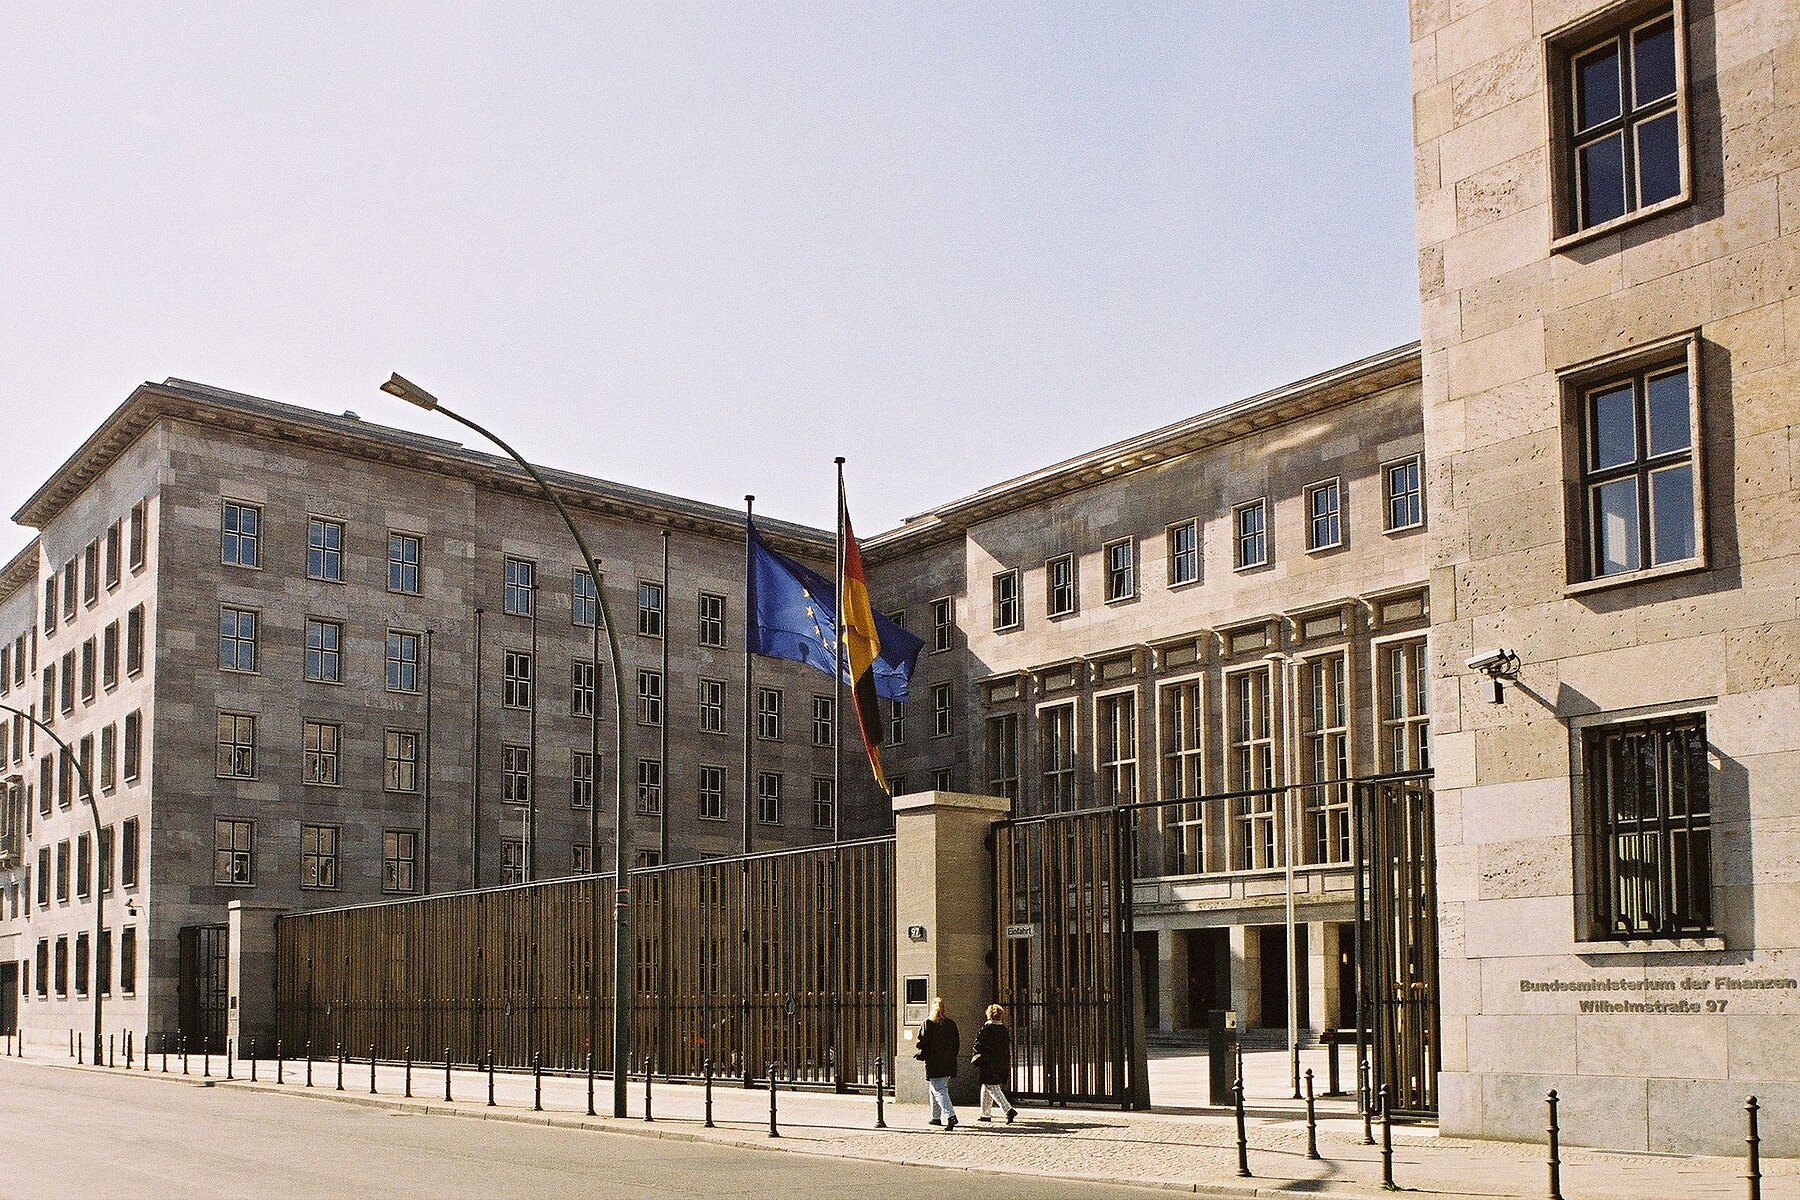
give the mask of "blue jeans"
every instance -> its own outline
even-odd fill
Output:
[[[941,1116],[948,1121],[956,1120],[956,1114],[950,1098],[949,1087],[951,1081],[948,1077],[927,1079],[932,1118],[937,1119]]]

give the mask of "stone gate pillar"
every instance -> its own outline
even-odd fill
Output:
[[[897,1101],[923,1103],[927,1100],[923,1065],[912,1058],[930,997],[941,996],[960,1029],[962,1053],[951,1096],[958,1103],[974,1103],[978,1091],[977,1074],[968,1059],[987,1004],[994,1002],[995,888],[990,831],[1011,809],[1005,798],[935,791],[895,797],[895,853],[898,1037],[894,1077]]]
[[[228,905],[228,946],[229,978],[228,1035],[234,1042],[237,1055],[248,1057],[250,1038],[256,1039],[259,1054],[271,1054],[276,1036],[276,964],[275,919],[287,911],[285,906],[233,900]]]

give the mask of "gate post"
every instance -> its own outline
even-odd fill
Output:
[[[1011,809],[1005,798],[946,792],[927,792],[895,797],[895,909],[897,1051],[892,1078],[897,1102],[925,1103],[927,1099],[923,1069],[912,1057],[931,996],[941,996],[961,1032],[962,1053],[951,1089],[955,1102],[974,1103],[978,1090],[978,1074],[968,1061],[974,1035],[982,1023],[985,1007],[994,1001],[995,907],[991,830]],[[907,980],[922,980],[926,1004],[909,1003]]]
[[[276,1035],[276,972],[275,919],[287,911],[286,906],[234,900],[228,903],[227,952],[229,968],[227,1035],[238,1048],[247,1048],[254,1038],[273,1045]]]

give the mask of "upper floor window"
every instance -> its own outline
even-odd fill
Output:
[[[221,549],[222,564],[250,568],[260,568],[260,508],[254,505],[228,500],[223,503]]]
[[[780,824],[782,820],[781,804],[783,776],[778,772],[759,772],[757,778],[757,820],[759,824],[774,825]]]
[[[698,802],[700,818],[711,820],[725,820],[725,770],[720,766],[700,766],[699,771]]]
[[[531,616],[534,610],[535,590],[535,563],[524,559],[509,557],[504,559],[504,612],[509,615]]]
[[[812,824],[815,829],[831,829],[836,821],[835,782],[831,778],[815,776],[812,780]]]
[[[416,793],[419,789],[420,759],[420,741],[418,733],[410,730],[386,730],[384,734],[384,786],[386,791],[397,793]]]
[[[1604,938],[1700,937],[1714,932],[1709,769],[1704,716],[1691,716],[1585,730],[1582,746],[1591,901],[1591,937]]]
[[[54,571],[45,577],[42,626],[46,636],[54,634],[57,628],[59,577]]]
[[[643,636],[658,638],[663,637],[664,619],[664,595],[662,586],[658,583],[640,582],[638,590],[638,633]]]
[[[1667,5],[1655,16],[1606,31],[1603,37],[1586,27],[1552,43],[1550,61],[1560,77],[1553,88],[1559,127],[1558,168],[1563,200],[1558,233],[1567,236],[1590,230],[1681,196],[1685,183],[1681,83],[1683,48]]]
[[[1688,365],[1684,360],[1630,373],[1581,389],[1582,487],[1586,517],[1586,564],[1591,579],[1697,558],[1698,554],[1699,481],[1695,467],[1694,407]]]
[[[934,722],[933,737],[950,736],[954,731],[954,696],[952,684],[945,682],[932,685],[931,692]]]
[[[125,650],[125,668],[128,675],[135,676],[142,672],[144,661],[145,626],[145,607],[141,604],[129,609],[126,619]]]
[[[1422,489],[1420,460],[1417,455],[1386,464],[1383,468],[1383,483],[1386,508],[1386,528],[1389,532],[1418,527],[1422,522]]]
[[[220,620],[219,651],[219,667],[224,670],[246,672],[257,671],[258,613],[253,610],[222,606]]]
[[[699,686],[699,724],[702,732],[724,733],[724,703],[725,685],[721,680],[701,679]]]
[[[309,784],[337,786],[341,783],[340,771],[341,761],[342,727],[336,723],[305,721],[303,725],[303,781]]]
[[[419,834],[412,830],[385,830],[383,836],[383,893],[409,894],[417,890],[417,868],[419,856]]]
[[[414,632],[390,630],[387,635],[385,660],[386,674],[386,686],[389,691],[410,693],[419,691],[420,635]]]
[[[100,544],[97,540],[89,543],[84,550],[83,563],[82,598],[85,605],[92,606],[98,602],[100,575]]]
[[[1075,613],[1077,605],[1076,568],[1074,556],[1065,554],[1049,560],[1046,564],[1046,612],[1049,617],[1065,616]]]
[[[503,658],[503,707],[527,710],[533,706],[534,660],[530,653],[519,651],[505,651]]]
[[[1099,756],[1099,801],[1108,804],[1123,804],[1135,801],[1137,768],[1136,697],[1134,693],[1119,693],[1096,698],[1096,743]]]
[[[769,740],[779,740],[782,736],[782,724],[783,694],[779,689],[759,687],[756,698],[756,731],[758,739]]]
[[[662,811],[662,761],[651,758],[639,758],[637,764],[637,786],[635,811],[641,815],[659,815]]]
[[[597,595],[593,576],[588,571],[577,569],[573,571],[571,593],[571,617],[573,626],[593,627],[597,619]]]
[[[301,876],[300,885],[302,889],[335,889],[338,885],[338,855],[339,827],[331,825],[303,824],[301,828]]]
[[[250,820],[228,819],[216,819],[215,824],[215,883],[223,885],[250,885],[253,881],[253,824]]]
[[[823,695],[813,695],[812,700],[812,745],[821,747],[833,745],[834,729],[834,698]]]
[[[664,678],[661,671],[644,669],[638,672],[638,692],[637,723],[648,726],[660,726],[663,721]]]
[[[115,521],[108,529],[105,540],[105,582],[108,590],[116,589],[120,585],[122,577],[122,531],[120,523]]]
[[[1307,550],[1318,550],[1336,547],[1341,544],[1341,496],[1339,480],[1333,479],[1313,484],[1306,488],[1304,493],[1308,520],[1307,535]]]
[[[699,596],[698,606],[699,626],[699,645],[711,647],[724,647],[725,641],[726,599],[721,595],[703,592]]]
[[[342,683],[341,645],[342,641],[342,625],[335,622],[309,618],[306,622],[305,678],[310,681],[333,683]]]
[[[595,665],[592,660],[573,659],[571,665],[570,716],[579,718],[590,717],[595,715],[596,687]]]
[[[79,606],[77,591],[79,586],[79,559],[72,558],[65,563],[63,570],[63,616],[65,623],[75,622]]]
[[[954,624],[953,602],[951,598],[945,597],[931,601],[932,634],[931,641],[931,652],[936,653],[951,650]]]
[[[1017,713],[1002,713],[988,717],[986,724],[986,752],[988,783],[988,794],[1005,798],[1016,806],[1019,794],[1018,717]]]
[[[418,594],[420,590],[421,540],[417,535],[394,532],[390,532],[388,542],[388,591],[405,594]]]
[[[130,567],[135,571],[140,569],[145,565],[147,536],[147,501],[139,501],[130,511],[128,534],[128,558]]]
[[[992,578],[993,600],[993,627],[997,632],[1018,628],[1021,624],[1019,588],[1019,573],[1015,570],[996,573]]]
[[[1199,577],[1199,527],[1197,519],[1190,520],[1168,527],[1166,534],[1168,553],[1168,586],[1175,587],[1195,582]]]
[[[310,516],[308,523],[307,575],[309,579],[343,583],[343,553],[344,525],[338,521]]]
[[[1426,769],[1430,766],[1427,662],[1425,642],[1416,640],[1383,645],[1378,651],[1378,715],[1381,727],[1380,770],[1397,772]]]
[[[1235,539],[1235,567],[1241,569],[1266,565],[1269,561],[1267,537],[1267,516],[1266,499],[1258,499],[1233,509],[1233,520]]]
[[[1106,599],[1108,603],[1129,599],[1136,595],[1135,578],[1135,547],[1132,539],[1123,539],[1105,544],[1103,550],[1105,573]]]

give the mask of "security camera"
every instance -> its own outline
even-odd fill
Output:
[[[1466,659],[1465,666],[1471,671],[1491,676],[1498,676],[1508,665],[1510,659],[1516,663],[1516,655],[1503,649],[1495,649],[1478,654]]]

